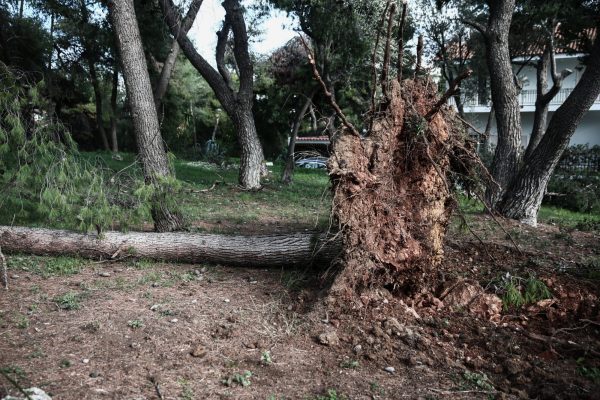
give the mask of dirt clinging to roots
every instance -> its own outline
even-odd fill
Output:
[[[444,238],[454,204],[446,178],[450,165],[450,154],[453,142],[460,141],[460,131],[453,125],[452,110],[443,109],[428,120],[424,116],[434,108],[438,99],[436,86],[428,79],[404,80],[402,87],[395,81],[391,84],[390,98],[385,108],[374,121],[367,137],[362,138],[345,131],[333,141],[329,169],[333,185],[333,214],[340,227],[345,249],[341,258],[343,269],[337,277],[332,289],[336,295],[350,296],[372,287],[384,287],[396,293],[412,293],[423,288],[424,283],[433,284],[434,270],[442,260]]]

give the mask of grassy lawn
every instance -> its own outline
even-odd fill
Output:
[[[269,232],[281,230],[316,229],[325,229],[329,222],[331,199],[327,172],[323,170],[297,169],[293,184],[287,186],[280,183],[283,164],[276,164],[271,169],[271,174],[264,182],[264,188],[257,192],[242,191],[237,185],[238,170],[235,165],[225,168],[219,168],[208,164],[175,159],[176,176],[182,183],[182,191],[177,196],[185,217],[191,225],[191,229],[224,232],[246,231],[251,232]],[[59,227],[63,226],[55,221],[49,221],[38,213],[36,201],[14,198],[4,198],[0,212],[0,224]],[[542,206],[538,220],[543,223],[555,224],[568,229],[597,230],[600,225],[600,215],[575,212],[555,207]],[[135,156],[131,154],[122,154],[122,160],[113,160],[110,153],[82,153],[85,160],[97,162],[116,172],[122,170],[141,176],[140,165],[135,163]],[[481,213],[482,207],[478,201],[461,198],[461,210],[466,215]],[[152,223],[149,215],[145,218],[145,223]]]

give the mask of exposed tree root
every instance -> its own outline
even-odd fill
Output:
[[[415,294],[435,287],[435,269],[442,260],[444,239],[451,214],[455,206],[448,178],[452,164],[460,164],[466,169],[472,168],[473,161],[465,144],[464,132],[450,109],[440,106],[436,85],[428,79],[403,80],[402,86],[396,81],[392,81],[389,101],[366,138],[344,131],[334,140],[329,166],[334,191],[333,214],[340,226],[344,248],[340,261],[341,269],[332,287],[332,298],[347,299],[373,287],[383,287],[394,293]]]

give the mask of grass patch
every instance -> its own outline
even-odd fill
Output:
[[[30,272],[41,276],[47,278],[54,276],[64,276],[73,275],[79,273],[86,264],[86,261],[80,258],[63,256],[55,257],[18,255],[9,257],[8,262],[8,269]]]
[[[84,294],[71,291],[60,296],[54,297],[54,301],[61,309],[70,311],[71,310],[78,310],[81,306],[81,301]]]

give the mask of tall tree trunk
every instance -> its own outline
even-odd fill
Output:
[[[308,97],[307,97],[301,109],[297,112],[295,120],[293,126],[287,152],[286,163],[283,173],[282,178],[282,183],[287,185],[292,183],[295,164],[294,158],[296,138],[298,134],[302,121],[309,107],[311,106],[314,93],[310,93],[312,94]]]
[[[117,62],[115,62],[112,79],[111,100],[111,116],[110,120],[111,124],[111,136],[112,150],[114,154],[119,152],[117,132],[117,126],[118,110],[117,106],[118,84],[118,77],[119,75]]]
[[[71,255],[95,259],[116,259],[132,254],[136,257],[178,262],[207,263],[249,267],[264,267],[306,265],[312,263],[329,263],[340,252],[341,242],[325,234],[315,233],[295,233],[276,235],[255,235],[251,236],[169,232],[165,233],[133,232],[126,233],[114,232],[103,232],[101,238],[96,234],[82,234],[68,231],[34,228],[0,226],[0,246],[5,252],[45,255]]]
[[[170,80],[179,54],[180,48],[178,43],[175,38],[172,43],[170,51],[165,61],[162,69],[160,75],[159,79],[156,84],[154,91],[154,100],[158,114],[162,113],[161,112],[162,104],[162,100],[167,91]]]
[[[177,230],[183,226],[182,217],[178,212],[173,210],[175,204],[169,204],[172,194],[168,192],[171,188],[167,181],[173,177],[161,135],[149,77],[134,8],[133,0],[110,0],[109,7],[112,21],[117,36],[123,68],[123,72],[132,116],[140,160],[142,164],[145,181],[154,186],[155,191],[152,208],[152,214],[156,231],[163,232]]]
[[[103,105],[102,94],[94,62],[91,54],[88,54],[88,64],[95,98],[96,116],[96,121],[97,129],[101,137],[104,150],[110,151],[110,147],[107,136],[103,121]]]
[[[492,207],[500,200],[510,181],[516,173],[520,162],[521,128],[521,118],[518,97],[518,89],[515,83],[509,49],[509,32],[513,13],[515,9],[515,0],[498,0],[489,2],[490,8],[487,28],[484,35],[486,47],[486,59],[490,75],[492,100],[495,110],[498,140],[494,157],[491,168],[492,176],[499,186],[491,185],[486,190],[486,200]]]
[[[19,18],[23,18],[24,12],[24,2],[26,1],[22,0],[20,1],[19,14]]]
[[[577,85],[565,101],[553,115],[546,131],[541,140],[509,187],[499,208],[501,213],[506,217],[516,219],[531,225],[536,225],[538,212],[549,180],[563,152],[568,145],[570,139],[584,115],[594,103],[600,94],[600,38],[596,38],[586,69]]]

